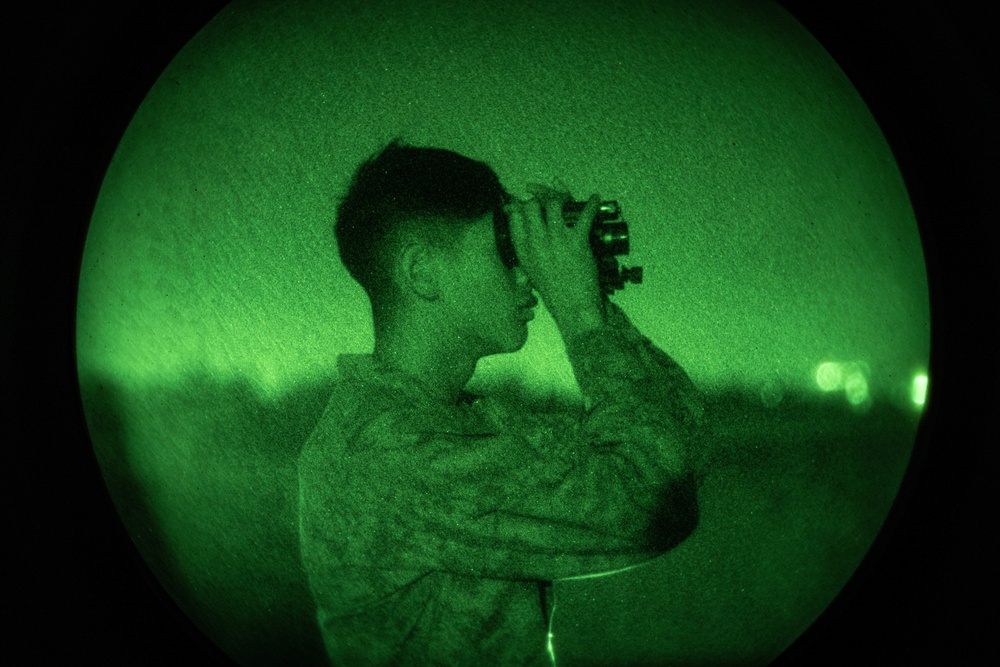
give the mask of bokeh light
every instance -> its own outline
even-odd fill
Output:
[[[872,403],[872,396],[870,375],[871,369],[867,363],[854,361],[846,362],[827,361],[816,366],[815,377],[816,386],[822,391],[828,393],[842,390],[847,401],[851,406],[863,410],[867,409]]]
[[[850,363],[844,365],[844,389],[845,395],[849,403],[853,406],[860,406],[866,403],[870,397],[869,384],[868,378],[862,366],[857,363]]]
[[[824,362],[817,367],[815,375],[816,383],[820,390],[827,392],[836,391],[840,389],[844,386],[844,373],[842,364],[835,362]]]
[[[923,407],[925,403],[928,389],[928,376],[924,373],[918,373],[913,379],[911,383],[910,394],[910,398],[914,406]]]
[[[765,407],[772,408],[776,407],[783,401],[785,390],[784,383],[775,379],[768,379],[759,387],[759,395],[762,403]]]

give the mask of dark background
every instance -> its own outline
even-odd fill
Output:
[[[21,664],[47,663],[59,658],[108,664],[226,664],[224,656],[199,634],[153,580],[114,511],[89,447],[73,369],[73,321],[76,281],[86,228],[104,171],[134,111],[169,60],[225,3],[155,1],[125,9],[67,4],[8,18],[4,43],[6,97],[3,250],[3,417],[8,489],[6,550],[16,557],[6,570],[15,590],[8,607],[9,655],[22,654]],[[989,240],[997,214],[986,206],[987,175],[996,171],[997,75],[984,63],[988,36],[996,30],[973,5],[909,2],[904,11],[888,9],[892,3],[797,1],[781,3],[817,37],[850,77],[882,127],[908,184],[925,244],[932,297],[932,401],[924,419],[910,472],[881,537],[844,593],[779,662],[783,664],[868,661],[980,663],[988,617],[996,618],[996,603],[988,594],[995,580],[986,555],[996,524],[991,472],[985,461],[989,421],[996,420],[996,243]]]

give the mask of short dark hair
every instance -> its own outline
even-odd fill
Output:
[[[442,224],[449,226],[465,224],[481,218],[491,211],[500,211],[507,196],[495,172],[484,162],[476,161],[449,150],[404,145],[397,137],[380,152],[361,164],[338,207],[334,229],[340,257],[349,274],[365,289],[374,306],[389,286],[392,256],[400,229],[434,226],[439,233]]]

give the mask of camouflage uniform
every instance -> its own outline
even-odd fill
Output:
[[[695,482],[687,464],[687,450],[703,412],[699,394],[681,367],[640,334],[615,306],[608,326],[567,342],[567,351],[586,403],[579,412],[544,413],[465,393],[454,407],[430,401],[415,378],[377,364],[371,355],[343,355],[337,360],[340,377],[326,409],[299,459],[301,556],[317,607],[319,625],[333,665],[548,665],[547,636],[552,607],[551,580],[621,569],[647,561],[683,540],[698,522]]]

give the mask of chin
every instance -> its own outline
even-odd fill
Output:
[[[519,334],[514,342],[513,349],[508,350],[511,352],[516,352],[522,349],[525,345],[528,339],[528,333],[527,324],[525,323],[520,334]]]
[[[520,351],[525,346],[526,340],[512,346],[504,351],[507,353],[514,353]]]

